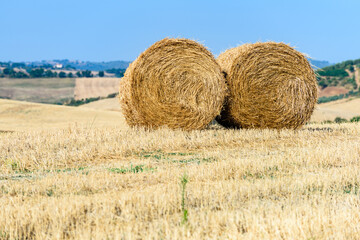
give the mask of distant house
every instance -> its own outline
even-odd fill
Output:
[[[63,64],[56,63],[54,66],[55,69],[62,69],[63,68]]]

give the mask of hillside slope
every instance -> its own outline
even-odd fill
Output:
[[[321,122],[327,120],[333,121],[336,117],[346,118],[344,119],[350,120],[352,117],[360,115],[360,98],[354,98],[350,99],[344,99],[332,102],[320,104],[317,105],[310,122]],[[120,105],[117,98],[111,98],[109,99],[105,99],[97,101],[82,105],[79,107],[82,108],[100,110],[121,111]]]
[[[75,86],[74,95],[75,100],[77,100],[96,97],[106,97],[110,94],[117,93],[119,89],[120,78],[78,78],[77,77]]]
[[[320,122],[324,121],[329,120],[333,121],[336,117],[340,117],[349,120],[354,117],[356,116],[360,116],[360,98],[357,98],[353,99],[344,99],[332,102],[320,104],[318,104],[311,119],[312,122]]]
[[[74,97],[75,82],[75,78],[25,78],[21,79],[11,78],[0,78],[0,98],[11,99],[13,100],[24,101],[55,104],[53,103],[60,103],[66,100]]]
[[[74,125],[82,127],[89,127],[93,128],[100,127],[116,127],[121,129],[126,127],[124,119],[120,112],[96,110],[92,109],[43,104],[23,102],[10,100],[0,99],[0,131],[23,131],[62,128],[67,128]]]
[[[327,97],[334,96],[347,93],[352,91],[353,92],[359,90],[360,82],[359,67],[360,69],[360,59],[356,60],[349,60],[344,62],[329,66],[323,68],[316,71],[318,75],[318,82],[320,90],[320,97]]]
[[[115,111],[119,111],[120,113],[121,109],[120,104],[118,98],[107,98],[109,99],[104,99],[96,101],[86,104],[80,106],[80,108],[87,108],[99,110]]]

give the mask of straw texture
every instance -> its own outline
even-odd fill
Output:
[[[313,112],[317,99],[317,86],[316,75],[304,55],[284,43],[265,42],[265,43],[246,44],[235,48],[230,49],[219,55],[217,61],[226,75],[226,79],[229,90],[229,96],[226,100],[221,116],[217,117],[217,121],[225,127],[246,128],[272,128],[277,129],[286,128],[295,129],[299,128],[309,120]]]
[[[219,66],[211,53],[204,47],[200,44],[194,41],[186,39],[172,39],[166,38],[154,44],[139,56],[128,68],[120,84],[120,101],[123,112],[127,122],[131,126],[143,126],[149,128],[156,128],[164,126],[174,129],[192,130],[205,128],[221,111],[226,92],[226,87],[225,80]]]

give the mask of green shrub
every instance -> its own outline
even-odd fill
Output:
[[[345,94],[343,94],[327,97],[322,97],[318,98],[318,104],[334,101],[345,98],[352,97],[360,97],[360,91],[354,91],[352,90]]]
[[[334,121],[336,123],[344,123],[348,122],[348,120],[340,117],[336,117]]]
[[[360,122],[360,116],[356,116],[354,117],[349,121],[352,122]]]
[[[321,70],[318,70],[317,73],[321,76],[327,76],[342,77],[346,77],[350,75],[343,69],[333,69],[325,70],[325,68]]]

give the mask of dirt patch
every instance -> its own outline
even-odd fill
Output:
[[[343,87],[327,87],[325,88],[321,90],[320,89],[319,97],[327,97],[343,94],[345,94],[349,92],[349,90]]]

